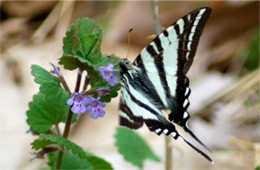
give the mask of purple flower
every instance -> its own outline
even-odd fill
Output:
[[[77,93],[77,92],[73,94],[71,98],[67,100],[67,104],[73,107],[71,108],[72,112],[76,114],[80,114],[90,111],[91,108],[88,102],[88,97],[83,96],[83,93]]]
[[[104,103],[100,101],[99,102],[99,97],[98,99],[94,98],[88,98],[87,101],[88,99],[87,103],[88,102],[91,108],[91,116],[93,119],[97,119],[99,117],[103,117],[105,114],[105,110],[104,112],[103,107],[105,107],[105,103]]]
[[[110,63],[110,64],[107,65],[107,67],[99,67],[99,70],[104,80],[108,81],[109,85],[114,86],[118,83],[119,83],[119,80],[117,72],[113,69],[114,67],[114,65]]]
[[[105,110],[104,112],[103,107],[105,107],[105,103],[101,102],[99,96],[97,99],[92,97],[87,97],[82,94],[84,93],[74,93],[71,98],[67,100],[67,104],[73,107],[71,108],[72,112],[76,114],[80,114],[85,113],[91,111],[91,116],[93,119],[97,119],[99,117],[103,117],[105,114]]]
[[[55,63],[54,65],[51,61],[50,64],[52,67],[53,65],[53,70],[50,72],[52,73],[59,77],[63,77],[62,76],[60,72],[58,67],[56,65],[55,67]]]

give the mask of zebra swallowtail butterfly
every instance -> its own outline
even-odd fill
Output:
[[[189,145],[208,160],[213,162],[210,157],[186,140],[176,129],[176,125],[179,125],[197,141],[207,149],[209,150],[193,133],[187,126],[187,122],[190,117],[189,113],[187,111],[189,104],[188,98],[191,92],[189,85],[189,80],[186,75],[192,63],[202,31],[211,12],[211,9],[206,7],[195,10],[180,19],[165,30],[146,47],[142,50],[133,63],[131,63],[126,59],[122,59],[119,63],[122,82],[120,105],[120,125],[134,129],[138,129],[145,123],[150,130],[160,135],[163,133],[168,136],[171,135],[174,139],[181,138]]]

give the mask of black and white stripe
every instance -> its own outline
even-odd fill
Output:
[[[201,144],[207,148],[192,132],[187,126],[187,122],[190,116],[187,110],[190,104],[188,99],[191,92],[189,85],[189,80],[186,75],[193,61],[201,34],[207,20],[211,12],[211,8],[200,8],[179,19],[179,20],[170,26],[157,37],[145,48],[141,52],[137,57],[133,64],[128,64],[125,59],[120,62],[122,81],[123,84],[121,93],[120,108],[120,124],[135,129],[140,128],[145,123],[149,129],[159,135],[161,134],[170,135],[176,139],[180,137],[189,145],[209,160],[212,161],[206,154],[196,148],[179,134],[175,128],[174,124],[178,124],[196,140]]]

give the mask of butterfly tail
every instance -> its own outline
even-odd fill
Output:
[[[183,127],[186,132],[188,133],[199,143],[206,149],[210,152],[212,152],[211,149],[210,149],[195,135],[186,125]]]
[[[182,136],[179,134],[179,137],[181,137],[185,143],[186,143],[192,148],[200,154],[209,161],[213,164],[214,164],[214,161],[205,153],[197,148],[188,141]]]

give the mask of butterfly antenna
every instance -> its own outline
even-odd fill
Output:
[[[128,47],[127,54],[126,58],[128,58],[129,54],[131,41],[130,42],[131,38],[131,33],[133,30],[133,28],[131,28],[130,30],[129,28],[128,35]]]
[[[213,164],[214,164],[214,161],[206,154],[197,148],[188,141],[182,136],[179,134],[179,135],[183,140],[185,142],[192,148],[195,150],[205,158]]]
[[[185,126],[183,127],[186,132],[188,133],[199,143],[206,149],[210,152],[212,152],[211,149],[210,149],[200,140],[199,139],[187,126]]]

